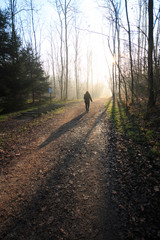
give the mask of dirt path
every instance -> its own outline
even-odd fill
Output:
[[[65,107],[65,110],[61,113],[53,116],[46,121],[42,122],[33,129],[26,133],[23,138],[19,136],[15,142],[15,149],[19,145],[17,152],[10,163],[1,171],[1,180],[0,191],[1,195],[0,202],[0,236],[5,240],[14,239],[19,240],[26,239],[42,240],[54,239],[52,240],[64,239],[73,240],[80,239],[90,240],[94,239],[105,240],[111,240],[118,239],[115,234],[117,219],[111,204],[109,194],[109,166],[107,158],[107,124],[105,106],[105,99],[95,101],[92,105],[89,113],[84,113],[84,104],[80,103]]]

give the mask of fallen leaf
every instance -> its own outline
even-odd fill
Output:
[[[144,221],[147,219],[143,218],[139,220],[142,222],[146,222]]]
[[[124,206],[120,204],[119,206],[121,209],[125,209],[125,207]]]
[[[54,217],[52,216],[50,217],[49,218],[47,222],[47,224],[51,224],[54,220]]]
[[[15,156],[20,156],[20,154],[15,154]]]
[[[93,154],[96,155],[98,153],[94,151]]]
[[[135,223],[135,217],[132,217],[132,219]]]
[[[113,195],[114,194],[116,194],[118,193],[114,190],[112,190]]]
[[[71,184],[72,186],[73,183],[72,179],[71,181],[70,179],[69,184]]]
[[[45,206],[41,208],[41,211],[44,212],[45,211],[47,207]]]
[[[159,192],[159,188],[160,187],[156,186],[154,187],[154,191]]]
[[[84,200],[88,200],[89,198],[89,196],[87,196],[83,195]]]
[[[67,235],[67,234],[63,228],[61,228],[60,231],[62,234]]]

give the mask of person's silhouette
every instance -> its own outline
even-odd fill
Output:
[[[92,99],[90,94],[87,90],[85,94],[84,93],[84,98],[86,110],[88,113],[90,105],[90,101],[92,101]]]

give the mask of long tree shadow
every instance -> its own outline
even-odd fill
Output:
[[[119,110],[120,118],[123,130],[123,134],[125,138],[129,138],[138,146],[145,147],[149,145],[148,141],[143,132],[140,126],[135,119],[135,117],[131,115],[131,114],[125,106],[123,102],[121,102],[117,101],[118,109]],[[124,111],[124,115],[123,113]]]
[[[80,121],[81,121],[83,116],[87,113],[85,112],[81,114],[74,118],[70,121],[66,123],[57,129],[55,132],[51,133],[51,135],[39,146],[39,150],[40,149],[44,147],[50,143],[51,142],[55,140],[77,125],[78,125]]]
[[[114,124],[115,124],[116,119],[115,116],[115,98],[113,98],[113,102],[111,112],[111,118]]]
[[[94,129],[101,120],[106,112],[106,108],[95,120],[94,124],[93,124],[85,135],[85,136],[75,142],[74,146],[71,151],[67,154],[63,160],[57,161],[57,165],[47,173],[45,184],[41,185],[30,201],[24,205],[21,206],[21,212],[17,217],[16,214],[12,222],[6,227],[4,235],[2,234],[3,239],[22,239],[25,235],[25,239],[30,239],[32,235],[36,239],[54,239],[61,239],[58,237],[61,233],[61,228],[65,222],[72,230],[73,219],[70,215],[75,208],[77,203],[77,199],[76,194],[67,187],[68,182],[74,178],[70,173],[70,167],[78,163],[75,155],[80,154],[84,146],[86,141]],[[78,124],[84,113],[73,120],[59,129],[62,131],[56,131],[49,139],[50,142],[58,137],[56,135],[57,132],[59,137],[62,134]],[[67,212],[67,206],[72,210],[71,212]],[[63,190],[58,188],[60,185],[64,186]],[[66,237],[65,239],[70,239]],[[44,206],[48,206],[45,208]]]
[[[131,116],[130,112],[128,110],[125,105],[121,100],[121,102],[117,101],[118,106],[119,110],[120,116],[122,123],[124,131],[125,134],[129,132],[131,129],[134,133],[134,135],[139,136],[143,137],[142,136],[142,132],[140,127],[136,122],[133,116]],[[122,113],[122,108],[123,110],[124,111],[127,118],[127,122],[129,122],[130,126],[127,126],[125,122],[125,119]]]
[[[109,161],[110,165],[111,175],[114,176],[115,180],[111,179],[111,186],[116,193],[116,201],[114,202],[115,206],[120,206],[120,202],[124,208],[118,210],[124,225],[128,226],[128,231],[133,233],[134,239],[138,239],[142,238],[151,239],[147,237],[150,230],[146,231],[146,229],[156,229],[158,225],[158,214],[155,209],[158,209],[159,203],[157,199],[153,201],[152,189],[156,182],[153,178],[157,179],[158,169],[156,165],[154,167],[154,156],[151,150],[149,142],[142,129],[140,125],[136,116],[132,115],[126,107],[123,102],[116,101],[116,103],[113,103],[111,111],[111,119],[114,124],[110,126],[111,130],[110,132],[109,145],[111,145],[108,155],[112,161]],[[121,133],[121,138],[115,136],[111,133],[118,129]],[[142,207],[144,205],[146,206],[143,211],[138,208],[137,202],[141,203]],[[139,221],[138,228],[136,222],[130,217],[136,215],[137,221]],[[156,215],[155,219],[148,217],[149,215],[153,215],[153,213]],[[123,228],[123,234],[127,234],[127,229]],[[145,222],[141,222],[142,217],[145,218]],[[118,151],[117,147],[121,146],[120,151]],[[129,227],[127,221],[131,223]],[[152,201],[151,205],[145,203],[149,203]],[[151,167],[152,165],[152,175],[150,166]]]

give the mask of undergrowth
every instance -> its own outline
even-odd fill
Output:
[[[36,104],[38,103],[35,104],[29,103],[26,108],[23,109],[19,111],[9,113],[5,114],[0,114],[0,122],[8,120],[10,118],[16,117],[17,116],[21,114],[21,112],[25,112],[32,111],[39,109],[41,107],[46,107],[50,105],[51,104],[63,104],[76,102],[81,101],[83,100],[59,100],[53,99],[51,102],[49,101],[46,102],[41,104]]]
[[[106,105],[107,111],[109,115],[110,120],[114,125],[114,126],[119,133],[120,134],[126,139],[130,142],[132,143],[141,151],[145,150],[146,154],[147,152],[148,157],[155,159],[159,159],[160,155],[160,145],[159,141],[160,131],[160,117],[157,112],[156,116],[154,111],[154,114],[150,117],[151,118],[146,120],[144,117],[146,113],[142,110],[141,112],[139,109],[135,104],[135,106],[131,106],[127,108],[125,104],[121,101],[117,99],[114,102],[113,99],[111,99],[107,101]],[[133,153],[132,149],[132,145],[131,145],[129,151],[130,149],[130,153]],[[159,164],[159,160],[157,163]]]
[[[22,134],[22,135],[26,133],[26,131],[29,131],[30,129],[40,125],[43,122],[47,121],[48,119],[52,119],[54,116],[54,114],[61,114],[59,113],[63,112],[64,108],[62,107],[60,107],[60,108],[52,110],[48,112],[46,113],[48,114],[41,114],[41,116],[29,122],[28,122],[24,125],[16,129],[16,131],[7,135],[7,137],[4,137],[2,133],[2,135],[0,135],[0,150],[2,150],[4,145],[5,145],[6,141],[8,143],[10,143],[14,140],[17,135]]]

